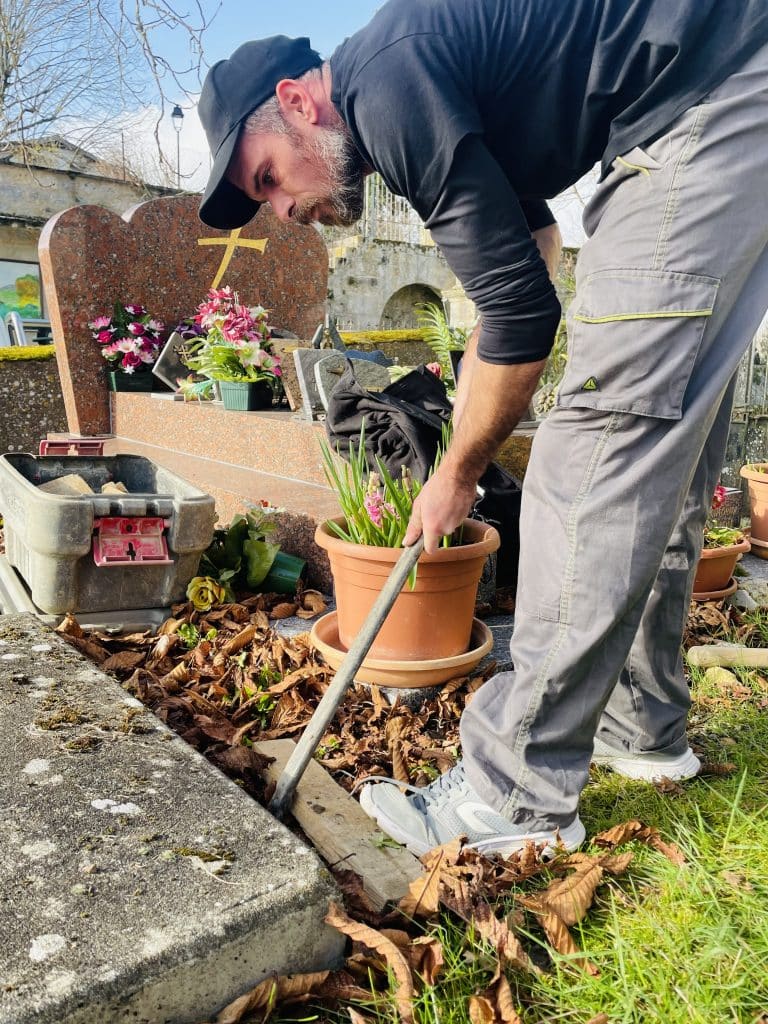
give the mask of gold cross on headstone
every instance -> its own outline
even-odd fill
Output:
[[[211,288],[218,287],[237,247],[253,248],[263,253],[269,239],[240,239],[241,228],[231,230],[229,237],[221,238],[202,238],[197,240],[199,246],[208,245],[224,245],[225,247],[220,266],[211,284]]]

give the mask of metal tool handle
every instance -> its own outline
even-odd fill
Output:
[[[268,809],[280,819],[290,807],[297,785],[327,727],[337,710],[389,612],[423,550],[423,538],[419,538],[415,544],[403,550],[378,596],[331,684],[319,703],[277,782],[276,788]]]

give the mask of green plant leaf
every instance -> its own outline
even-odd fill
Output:
[[[249,588],[256,589],[265,579],[280,548],[279,544],[271,544],[262,540],[248,539],[243,542],[243,553],[245,560],[245,580]]]

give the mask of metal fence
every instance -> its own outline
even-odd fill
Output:
[[[362,219],[352,228],[323,228],[322,233],[328,242],[341,241],[353,233],[365,238],[418,245],[432,245],[431,236],[414,210],[404,198],[390,193],[379,175],[374,174],[367,177],[365,183],[364,208]]]

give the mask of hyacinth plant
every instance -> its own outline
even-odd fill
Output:
[[[229,382],[250,382],[267,381],[275,387],[281,374],[280,358],[273,351],[267,311],[261,306],[249,307],[241,303],[237,294],[229,287],[209,290],[206,300],[199,305],[195,316],[179,325],[175,330],[185,339],[184,364],[207,379]]]
[[[395,479],[378,456],[374,458],[375,470],[369,469],[365,448],[365,423],[363,419],[358,446],[350,442],[348,459],[340,464],[326,443],[321,441],[324,473],[330,485],[334,490],[345,518],[343,525],[330,520],[326,525],[339,538],[354,544],[397,548],[402,546],[414,502],[423,486],[403,465],[400,479]],[[445,425],[443,431],[443,437],[429,475],[435,471],[447,446],[450,429]],[[452,544],[452,536],[444,536],[441,543],[445,548]]]
[[[149,372],[158,357],[165,327],[163,322],[151,316],[143,305],[135,304],[124,305],[116,301],[111,317],[104,315],[97,317],[88,324],[94,339],[101,347],[101,354],[114,370],[130,375]]]

